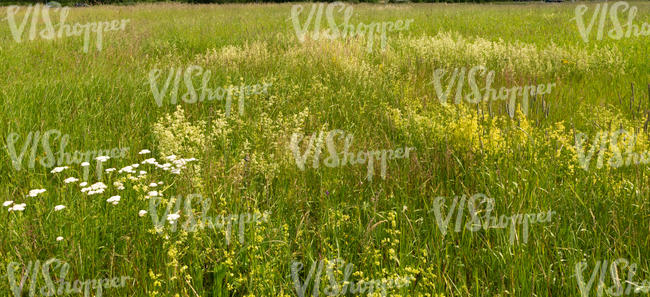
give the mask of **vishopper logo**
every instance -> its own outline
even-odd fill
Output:
[[[21,263],[13,262],[7,263],[7,276],[10,288],[14,297],[20,297],[25,296],[23,292],[28,279],[30,278],[28,296],[32,297],[36,295],[39,296],[67,296],[74,293],[79,294],[83,293],[86,296],[90,296],[91,290],[95,291],[94,296],[101,297],[104,289],[118,288],[125,287],[126,281],[133,278],[124,276],[118,277],[101,279],[83,280],[75,280],[73,283],[65,281],[70,265],[64,261],[53,258],[42,263],[38,260],[35,262],[29,261],[28,265],[24,268]],[[51,274],[52,270],[59,269],[58,280],[56,284]],[[42,275],[45,285],[37,289],[37,284],[39,277],[39,273]],[[24,270],[24,274],[20,273]]]
[[[631,263],[626,259],[620,258],[608,264],[608,260],[600,261],[596,261],[594,268],[589,276],[589,279],[586,283],[583,275],[585,270],[589,266],[586,260],[575,264],[575,275],[581,295],[583,297],[589,296],[597,276],[598,276],[598,281],[596,289],[596,296],[601,297],[604,290],[608,296],[617,296],[634,294],[639,293],[650,293],[650,280],[644,280],[641,284],[633,282],[637,269],[637,263]],[[611,277],[612,286],[606,289],[606,278],[608,270]],[[622,282],[620,276],[625,276],[625,269],[627,273],[626,281]]]
[[[128,147],[124,148],[102,149],[94,151],[74,151],[73,153],[65,152],[70,136],[56,129],[52,129],[41,133],[41,131],[31,131],[23,141],[22,145],[18,145],[21,137],[18,133],[13,132],[8,135],[6,139],[7,146],[6,147],[13,166],[18,171],[22,170],[23,160],[29,148],[28,168],[33,169],[37,160],[37,155],[40,145],[45,154],[43,158],[39,160],[40,165],[46,168],[72,164],[80,164],[87,168],[87,164],[82,163],[97,160],[98,179],[101,179],[101,164],[105,159],[112,158],[124,158],[129,149]],[[59,138],[59,149],[57,153],[52,152],[52,143]]]
[[[604,157],[608,148],[611,153],[607,163],[610,167],[615,168],[626,166],[643,164],[644,165],[650,163],[650,151],[640,152],[635,152],[635,147],[637,140],[637,136],[623,129],[613,131],[598,131],[592,141],[591,147],[587,150],[585,145],[588,141],[588,136],[582,132],[575,135],[575,148],[579,164],[585,171],[589,171],[589,166],[596,151],[598,151],[598,156],[596,160],[596,168],[599,169],[604,166]]]
[[[344,296],[348,294],[355,294],[371,296],[374,292],[379,292],[382,296],[386,296],[388,290],[395,288],[398,289],[404,287],[409,286],[414,277],[408,276],[389,279],[375,279],[367,281],[362,280],[355,282],[350,280],[350,276],[354,274],[354,265],[341,259],[335,259],[331,261],[325,260],[321,260],[317,262],[312,262],[309,272],[301,272],[304,267],[303,263],[295,261],[291,263],[291,274],[296,292],[299,297],[304,297],[310,284],[313,280],[312,292],[312,296],[317,297],[320,293],[320,283],[322,278],[323,268],[325,268],[328,284],[323,286],[325,295],[330,296]],[[339,282],[335,276],[343,273],[343,279]],[[300,275],[307,273],[306,277],[303,282]]]
[[[382,150],[350,152],[354,137],[351,133],[346,135],[345,131],[336,129],[327,132],[326,140],[327,148],[329,155],[324,161],[325,166],[330,167],[336,167],[359,164],[367,164],[367,180],[372,181],[374,170],[375,162],[379,162],[381,178],[385,180],[387,169],[387,160],[407,158],[408,160],[410,151],[416,149],[412,147],[399,148],[394,150]],[[289,148],[293,153],[297,165],[300,170],[305,170],[305,164],[308,157],[312,155],[312,167],[316,169],[320,163],[320,156],[322,152],[322,147],[325,134],[321,131],[316,138],[316,133],[312,134],[308,141],[306,149],[301,154],[299,146],[305,136],[297,132],[292,135]],[[335,140],[338,135],[344,139],[343,152],[339,154]]]
[[[509,99],[508,110],[510,117],[514,117],[515,104],[518,97],[522,97],[521,106],[522,112],[527,116],[529,105],[529,96],[533,97],[537,95],[549,94],[556,83],[521,86],[516,86],[509,88],[501,87],[498,91],[491,87],[495,77],[495,71],[489,71],[485,66],[475,66],[468,70],[464,67],[460,68],[455,68],[448,81],[446,89],[443,88],[442,81],[447,73],[447,69],[436,69],[433,74],[433,82],[437,97],[442,105],[447,103],[453,89],[455,89],[454,104],[460,104],[463,99],[471,104],[476,104],[482,101],[486,102],[490,100],[495,101],[499,100],[505,101]],[[477,75],[481,75],[485,77],[485,87],[479,88],[477,81]],[[463,97],[463,92],[466,79],[471,92]],[[481,95],[481,90],[486,91]]]
[[[130,20],[128,19],[88,23],[84,24],[76,23],[72,25],[66,24],[66,20],[70,12],[70,7],[61,7],[61,5],[55,2],[51,2],[44,6],[40,4],[30,5],[26,7],[21,20],[17,18],[22,12],[22,7],[18,6],[9,6],[7,9],[7,18],[12,35],[15,41],[19,43],[23,41],[25,30],[29,21],[29,33],[28,37],[31,42],[38,38],[49,40],[60,39],[64,37],[84,36],[84,42],[83,49],[84,53],[88,53],[91,33],[95,33],[96,37],[96,47],[98,51],[102,51],[103,36],[104,32],[121,30],[124,30],[126,25]],[[51,13],[58,13],[59,17],[59,21],[56,25],[50,18]],[[41,18],[45,27],[39,31],[38,25]]]
[[[387,32],[408,30],[414,19],[382,22],[373,22],[368,24],[360,23],[356,26],[349,24],[351,18],[353,14],[353,7],[342,2],[327,3],[326,15],[329,28],[328,32],[321,32],[322,17],[324,10],[324,3],[318,3],[312,4],[311,9],[303,25],[301,25],[299,17],[304,8],[303,5],[293,5],[291,11],[291,19],[298,38],[300,42],[304,42],[308,33],[308,29],[313,19],[313,32],[309,35],[315,40],[319,40],[322,33],[324,38],[332,40],[339,38],[356,37],[354,36],[366,37],[367,43],[367,51],[372,52],[375,33],[379,34],[381,42],[380,48],[383,50],[387,47]],[[338,13],[343,13],[343,24],[339,25],[336,22],[335,11],[338,7]]]
[[[171,104],[177,104],[178,100],[178,94],[182,76],[187,92],[180,98],[186,103],[192,104],[192,103],[215,100],[222,101],[225,96],[226,106],[226,116],[230,115],[233,97],[238,97],[238,111],[241,116],[244,112],[244,107],[245,97],[258,94],[268,94],[267,88],[273,84],[271,83],[222,87],[218,87],[212,90],[208,86],[212,72],[196,65],[191,65],[184,69],[171,67],[163,84],[161,86],[158,82],[159,77],[165,72],[160,69],[154,68],[149,73],[149,84],[156,103],[159,107],[163,105],[164,98],[169,95],[169,100]],[[193,76],[201,76],[201,82],[200,93],[198,93],[193,81]]]
[[[589,42],[593,28],[597,19],[599,20],[596,38],[598,41],[603,39],[605,24],[608,16],[613,28],[607,31],[607,36],[612,39],[619,40],[624,37],[628,38],[633,35],[636,37],[650,35],[650,23],[643,23],[640,28],[639,25],[634,23],[635,18],[638,10],[636,6],[630,6],[626,1],[618,1],[610,5],[610,3],[601,3],[597,4],[587,26],[584,17],[588,10],[588,6],[583,4],[576,6],[575,11],[575,17],[571,20],[575,20],[580,34],[585,43]],[[621,12],[627,12],[627,21],[622,25],[618,17]],[[623,30],[625,26],[628,30]]]
[[[448,208],[447,214],[443,216],[442,206],[445,204],[446,197],[437,197],[434,201],[433,209],[428,212],[434,212],[436,223],[444,237],[447,233],[449,224],[453,216],[454,211],[457,210],[454,232],[461,232],[463,226],[462,223],[464,218],[463,214],[465,209],[466,204],[471,220],[465,223],[465,228],[471,232],[476,232],[482,229],[486,231],[490,229],[506,229],[510,224],[510,234],[509,241],[511,245],[514,244],[517,234],[517,225],[522,224],[522,238],[524,243],[528,243],[528,235],[529,223],[544,222],[550,222],[552,216],[555,212],[549,210],[544,216],[544,213],[532,214],[517,214],[509,217],[502,214],[500,217],[492,216],[492,212],[495,204],[494,200],[481,193],[473,195],[468,201],[465,195],[460,198],[456,196],[451,204]],[[480,213],[485,213],[481,217]]]
[[[183,201],[182,195],[173,196],[168,200],[161,197],[158,194],[149,198],[149,210],[156,232],[161,233],[164,231],[165,220],[169,222],[171,226],[168,230],[171,232],[176,232],[178,224],[177,223],[181,216],[181,205],[183,209],[185,220],[181,227],[185,232],[195,232],[206,228],[217,229],[226,228],[226,244],[230,244],[233,221],[239,225],[238,234],[240,243],[244,244],[244,235],[246,224],[256,225],[261,222],[267,222],[270,212],[266,212],[263,214],[256,213],[232,214],[233,215],[210,217],[208,214],[212,201],[208,199],[203,198],[201,194],[188,194]],[[194,202],[198,203],[201,207],[201,216],[197,221],[193,207]],[[158,207],[163,201],[167,204],[162,216],[158,216]]]

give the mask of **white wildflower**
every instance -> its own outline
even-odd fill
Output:
[[[28,196],[26,197],[35,197],[42,193],[46,191],[45,189],[33,189],[35,190],[30,190]]]
[[[81,165],[82,167],[86,167],[90,165],[90,163],[88,162],[82,162]]]
[[[185,166],[186,165],[186,161],[183,159],[178,159],[180,160],[176,160],[172,162],[177,167],[181,168]]]
[[[152,153],[149,151],[151,150],[145,149],[141,150],[139,153],[140,155]]]
[[[145,216],[148,212],[145,210],[140,210],[138,214],[140,216],[138,217],[142,217]]]
[[[176,223],[174,222],[180,218],[180,215],[178,214],[170,214],[167,216],[167,220],[170,221],[171,224]]]
[[[105,162],[111,158],[108,156],[99,156],[94,159],[96,160],[103,163],[104,162]]]
[[[148,158],[150,159],[146,159],[140,163],[144,164],[157,164],[157,160],[156,162],[155,158]]]
[[[60,236],[56,238],[57,243],[58,241],[62,241],[64,238]]]
[[[92,195],[97,194],[105,192],[104,191],[107,187],[104,183],[100,182],[98,182],[88,187],[81,189],[82,192],[88,192],[87,195]]]
[[[110,197],[110,198],[106,200],[106,202],[111,203],[114,205],[117,205],[119,202],[121,198],[119,197],[121,196],[114,196]]]
[[[52,172],[50,173],[57,173],[61,172],[66,169],[70,167],[67,166],[62,166],[64,167],[56,167],[50,171]]]
[[[12,207],[9,208],[10,213],[12,211],[24,211],[24,210],[26,206],[26,204],[24,203],[20,204],[16,204]]]
[[[134,171],[132,166],[127,166],[123,168],[118,171],[120,173],[125,172],[129,173],[133,173],[136,171]]]
[[[65,178],[64,183],[68,184],[69,183],[76,182],[80,179],[74,177],[70,177],[66,179]]]
[[[7,207],[11,205],[11,203],[12,205],[14,201],[6,201],[3,203],[3,207]]]
[[[63,205],[58,205],[56,206],[55,206],[54,210],[57,211],[63,210],[63,209],[67,207]]]

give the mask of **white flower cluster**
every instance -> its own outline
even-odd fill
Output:
[[[86,193],[87,195],[91,195],[103,193],[107,187],[104,183],[100,182],[96,182],[98,183],[93,184],[89,187],[82,188],[81,191],[82,192]]]
[[[117,196],[113,196],[106,200],[106,202],[111,203],[114,205],[117,205],[119,202],[121,198],[122,197],[115,195]]]
[[[118,173],[128,173],[135,174],[135,170],[133,170],[139,166],[139,164],[133,164],[128,166],[127,166],[119,170]]]
[[[96,160],[103,163],[104,162],[105,162],[111,158],[108,156],[99,156],[94,159]]]
[[[147,171],[138,169],[141,165],[152,165],[164,171],[169,171],[173,174],[180,174],[181,170],[186,168],[187,163],[198,160],[194,158],[180,158],[175,155],[170,155],[164,158],[167,162],[161,164],[154,158],[149,158],[141,162],[129,165],[121,169],[111,168],[105,169],[105,172],[127,173],[126,179],[135,180],[139,180],[147,176]],[[87,195],[95,195],[104,193],[109,187],[102,182],[96,182],[90,185],[87,181],[78,182],[81,180],[76,177],[68,177],[63,180],[64,184],[78,183],[81,192]],[[163,185],[163,181],[148,181],[148,189],[145,198],[158,197],[163,197],[163,193],[164,189],[153,190]],[[16,211],[24,211],[26,207],[26,203],[16,204],[12,201],[4,201],[1,206],[8,207],[9,212]],[[125,190],[125,186],[123,178],[112,182],[115,189],[119,191]],[[118,205],[121,200],[121,196],[117,195],[113,195],[105,201],[114,205]],[[45,189],[34,189],[29,191],[27,197],[35,197],[47,191]],[[167,216],[167,220],[174,224],[180,217],[180,214],[172,214]],[[50,170],[52,174],[60,173],[69,168],[67,165]],[[103,155],[95,158],[95,160],[101,163],[108,161],[111,157]],[[59,212],[67,208],[64,204],[59,204],[54,207],[54,212]],[[138,216],[143,217],[149,213],[145,210],[139,210]],[[144,149],[139,152],[140,155],[149,154],[151,151]],[[87,161],[79,165],[83,167],[91,166]],[[60,236],[56,240],[61,242],[64,238]]]
[[[169,224],[174,224],[176,221],[177,220],[180,218],[180,214],[170,214],[168,215],[167,216],[167,220],[171,223]]]
[[[43,193],[47,190],[43,189],[33,189],[35,190],[30,190],[28,195],[25,197],[35,197],[42,193]]]
[[[64,170],[70,168],[67,166],[64,166],[60,167],[55,167],[52,171],[51,169],[51,173],[58,173],[63,171]]]
[[[173,174],[180,174],[181,170],[186,168],[186,164],[190,162],[196,161],[198,159],[193,158],[181,159],[177,159],[177,156],[172,154],[172,155],[166,157],[166,159],[172,163],[167,163],[161,164],[154,158],[150,158],[145,160],[140,163],[147,164],[156,166],[156,167],[165,171],[169,171]]]
[[[146,198],[148,199],[152,197],[160,197],[158,196],[162,197],[163,196],[162,193],[161,193],[157,191],[149,191],[145,197]]]
[[[66,184],[75,182],[79,181],[79,179],[74,177],[70,177],[66,179],[65,178],[64,183],[66,183]]]
[[[8,209],[9,212],[16,211],[24,211],[26,206],[26,204],[24,203],[20,204],[16,204]],[[9,205],[11,205],[10,203]],[[6,205],[6,202],[5,203]]]

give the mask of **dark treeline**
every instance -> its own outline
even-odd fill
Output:
[[[202,3],[269,3],[296,2],[297,0],[290,1],[288,0],[59,0],[58,3],[69,6],[95,5],[100,4],[130,4],[141,3],[164,2]],[[529,0],[409,0],[407,2],[421,3],[448,2],[449,3],[461,3],[465,2],[474,3],[497,2],[516,2],[531,1]],[[0,0],[0,5],[25,4],[31,4],[40,3],[44,4],[50,2],[49,0],[35,0],[27,1],[5,0]],[[407,0],[338,0],[340,1],[354,3],[364,2],[369,3],[403,3]],[[328,0],[319,2],[335,2],[330,0]],[[536,0],[540,2],[545,0]],[[313,1],[305,1],[308,2],[315,2]]]

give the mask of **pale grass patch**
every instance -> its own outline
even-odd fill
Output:
[[[236,67],[244,63],[252,65],[259,65],[270,59],[270,54],[266,42],[260,41],[255,41],[251,43],[247,43],[242,46],[227,45],[217,50],[216,48],[209,49],[206,53],[197,55],[195,56],[195,60],[203,65],[212,65],[216,64],[228,67]]]
[[[321,30],[321,36],[318,40],[314,40],[309,34],[305,34],[305,42],[296,44],[289,48],[285,54],[286,60],[291,61],[300,61],[300,63],[315,64],[333,66],[345,73],[355,77],[359,81],[370,78],[375,70],[371,64],[366,61],[368,55],[366,47],[367,40],[360,36],[332,39],[324,38],[322,34],[327,34],[329,30]],[[374,51],[380,51],[377,39],[374,45]]]
[[[553,44],[545,48],[540,48],[535,45],[521,42],[509,43],[502,40],[493,41],[477,37],[465,37],[456,33],[444,32],[431,37],[426,36],[418,37],[404,37],[397,40],[395,48],[400,50],[405,55],[412,55],[436,65],[449,67],[453,65],[486,65],[509,72],[522,73],[532,76],[544,76],[553,75],[559,72],[577,72],[585,75],[596,70],[606,70],[617,73],[624,74],[626,64],[619,49],[615,47],[605,47],[588,51],[580,48],[570,47],[563,47]]]

